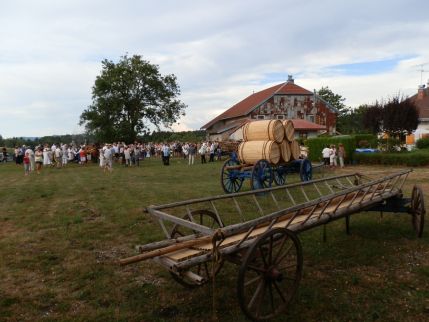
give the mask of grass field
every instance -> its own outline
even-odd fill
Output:
[[[23,169],[12,164],[0,164],[0,321],[206,321],[212,319],[213,297],[211,284],[190,291],[175,282],[167,271],[150,261],[124,267],[119,267],[116,260],[134,254],[134,246],[162,239],[163,234],[157,223],[142,212],[144,206],[212,195],[222,194],[219,180],[220,162],[194,165],[190,167],[180,159],[173,159],[169,167],[163,166],[160,160],[145,160],[139,168],[116,167],[112,173],[105,174],[95,165],[81,167],[74,165],[61,169],[44,169],[41,175],[24,176]],[[382,220],[377,213],[361,213],[351,218],[351,236],[345,234],[343,220],[327,225],[327,242],[322,241],[322,227],[300,234],[304,255],[304,275],[296,298],[286,315],[278,321],[429,321],[429,233],[425,232],[421,240],[415,237],[410,218],[405,215],[385,214]],[[238,306],[235,289],[238,267],[227,262],[216,279],[214,296],[217,320],[222,321],[246,321]],[[409,196],[413,183],[421,184],[429,204],[429,167],[414,169],[404,188],[405,196]],[[401,169],[393,167],[360,167],[335,170],[335,174],[359,171],[375,177]]]

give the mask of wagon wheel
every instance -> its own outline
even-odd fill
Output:
[[[234,159],[230,159],[226,160],[222,167],[221,172],[221,183],[223,190],[227,193],[231,193],[238,192],[241,188],[243,182],[243,178],[240,177],[240,169],[227,169],[227,167],[232,166],[240,165],[239,161]]]
[[[312,166],[311,161],[307,159],[303,159],[301,162],[300,167],[300,177],[301,181],[308,181],[312,180]]]
[[[302,274],[303,259],[300,241],[294,233],[284,228],[276,228],[267,231],[256,240],[250,247],[240,268],[237,285],[238,297],[240,306],[245,315],[251,319],[259,321],[270,319],[280,314],[285,310],[293,298],[297,290]]]
[[[180,275],[170,272],[174,280],[184,286],[189,288],[193,288],[208,283],[212,278],[212,267],[210,263],[205,262],[205,263],[198,264],[192,267],[187,270],[204,278],[203,279],[202,283],[198,284],[188,278],[184,275]],[[201,209],[203,210],[197,210],[190,212],[194,222],[205,226],[211,228],[218,228],[224,226],[213,212],[209,210]],[[171,238],[176,238],[197,232],[189,230],[187,233],[187,228],[183,227],[184,226],[175,225],[172,230],[170,234]],[[215,275],[219,272],[223,264],[223,259],[221,258],[217,263],[214,271]],[[186,214],[182,219],[190,220],[189,214]]]
[[[251,189],[261,189],[271,187],[273,180],[273,172],[272,168],[270,164],[267,160],[258,160],[253,167],[252,170],[250,182]]]
[[[274,181],[278,186],[283,185],[286,183],[286,176],[287,178],[286,168],[283,166],[277,166],[277,167],[273,169],[273,175]]]
[[[424,196],[421,187],[415,185],[412,191],[411,202],[411,206],[410,211],[412,215],[412,224],[417,236],[417,237],[421,238],[423,233],[424,223],[424,216],[426,212],[424,202]]]

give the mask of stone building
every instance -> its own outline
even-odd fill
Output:
[[[417,94],[413,95],[409,99],[414,102],[418,109],[419,115],[419,124],[413,135],[407,137],[407,143],[414,143],[415,140],[425,137],[429,137],[429,80],[427,85],[420,85],[418,88]]]
[[[315,91],[313,92],[296,85],[292,76],[288,76],[288,81],[252,94],[236,104],[203,126],[201,128],[206,130],[210,140],[227,140],[231,134],[237,131],[243,124],[252,120],[273,119],[291,119],[296,127],[296,136],[304,137],[313,136],[318,134],[327,132],[331,134],[336,133],[336,116],[338,112],[334,107],[317,95]]]

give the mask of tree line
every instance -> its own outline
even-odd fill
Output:
[[[10,148],[24,145],[33,147],[39,145],[58,143],[69,143],[73,142],[78,145],[89,144],[94,144],[110,142],[116,142],[121,140],[104,141],[100,141],[96,136],[87,134],[80,134],[72,135],[68,134],[66,135],[62,135],[46,136],[38,138],[15,137],[9,138],[3,138],[0,134],[0,147],[8,147]],[[179,132],[163,131],[155,131],[137,136],[136,141],[144,143],[153,142],[172,142],[176,141],[181,142],[200,142],[206,140],[206,131],[202,130],[198,130],[194,131],[183,131]],[[127,143],[132,143],[130,142],[124,141]]]

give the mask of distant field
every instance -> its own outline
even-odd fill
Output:
[[[74,165],[61,169],[43,169],[42,174],[25,177],[23,169],[11,163],[0,165],[0,321],[209,321],[212,317],[212,288],[210,284],[189,291],[176,283],[164,269],[151,262],[146,262],[119,268],[116,260],[134,254],[134,245],[160,240],[163,235],[159,225],[141,211],[145,206],[213,195],[222,194],[219,178],[221,162],[194,165],[190,167],[182,159],[173,159],[169,167],[163,165],[159,159],[144,160],[139,168],[125,168],[117,166],[112,173],[105,174],[95,164],[84,167]],[[286,316],[277,321],[429,321],[429,219],[423,239],[416,239],[410,218],[405,215],[384,214],[382,220],[377,213],[362,213],[351,217],[351,236],[345,234],[343,220],[327,225],[327,242],[322,241],[323,227],[300,234],[304,255],[304,274],[297,297]],[[245,321],[236,297],[236,283],[238,267],[227,263],[216,278],[215,289],[216,316],[219,321]],[[421,184],[429,205],[429,167],[415,169],[403,189],[407,198],[414,183]],[[360,172],[376,177],[402,168],[396,167],[369,167],[359,166],[338,170],[332,174]]]

